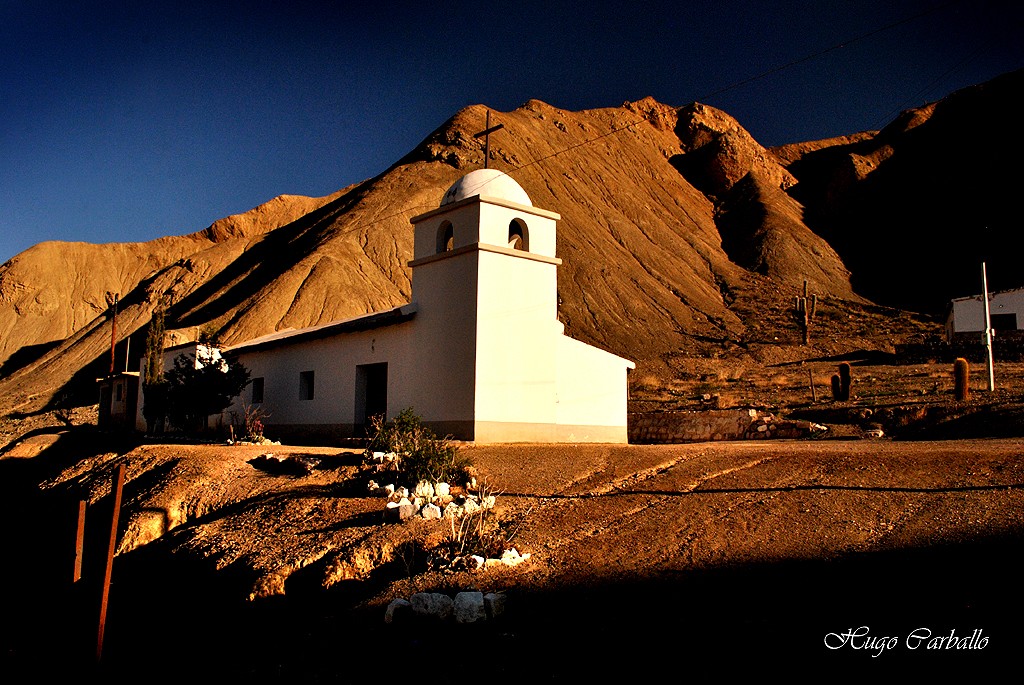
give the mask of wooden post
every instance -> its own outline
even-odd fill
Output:
[[[118,524],[125,473],[125,466],[119,463],[112,484],[113,509],[110,535],[102,591],[99,620],[96,658],[97,662],[101,661],[103,646],[106,618],[113,562],[116,548]]]
[[[812,403],[816,403],[816,391],[813,379],[812,369],[808,369],[808,373],[809,383],[812,395]]]
[[[84,545],[84,538],[86,507],[86,500],[79,500],[78,507],[75,555],[74,562],[73,583],[77,583],[81,578],[82,564]]]

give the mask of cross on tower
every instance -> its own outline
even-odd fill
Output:
[[[488,168],[489,162],[489,135],[504,128],[504,124],[498,124],[492,127],[490,124],[490,111],[487,109],[486,116],[485,130],[474,134],[474,138],[479,138],[483,136],[485,140],[484,158],[484,169]]]

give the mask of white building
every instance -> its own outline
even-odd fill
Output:
[[[264,410],[267,436],[288,439],[359,436],[369,417],[384,412],[389,419],[408,406],[439,434],[480,442],[627,442],[627,373],[634,363],[565,336],[557,315],[556,213],[534,207],[526,193],[513,179],[495,169],[471,171],[450,187],[436,209],[413,218],[412,302],[395,309],[309,328],[275,333],[229,348],[251,372],[252,382],[239,399]]]
[[[948,312],[946,324],[947,341],[951,342],[967,333],[983,333],[985,328],[985,317],[983,296],[980,294],[975,296],[952,299]],[[989,293],[990,320],[993,329],[1001,333],[1024,330],[1024,288]]]

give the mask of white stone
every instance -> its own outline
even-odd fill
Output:
[[[484,596],[485,613],[488,619],[493,619],[504,613],[506,600],[506,595],[503,593],[489,593]]]
[[[445,482],[440,482],[434,485],[434,493],[436,497],[444,497],[450,495],[450,485]]]
[[[421,480],[416,485],[413,492],[418,497],[429,500],[433,498],[434,494],[434,488],[432,484],[425,480]]]
[[[408,500],[403,498],[400,502],[388,502],[385,509],[385,521],[402,521],[415,516],[418,510]]]
[[[472,623],[486,618],[484,599],[483,593],[479,592],[458,592],[454,599],[453,606],[454,617],[457,623]]]
[[[452,615],[454,604],[452,598],[442,593],[415,593],[410,599],[413,613],[420,616],[435,617],[441,619],[447,619]]]
[[[530,555],[529,554],[521,555],[515,547],[503,552],[500,560],[504,565],[511,566],[515,566],[529,559]]]
[[[396,598],[390,602],[386,609],[385,618],[385,623],[390,624],[403,615],[411,611],[412,605],[409,601],[403,598]]]
[[[388,484],[383,487],[385,492],[385,496],[390,497],[395,493],[395,488],[394,484]]]
[[[495,505],[496,499],[494,495],[489,495],[484,497],[481,503],[481,507],[484,509],[492,509]]]
[[[471,562],[473,570],[479,569],[483,567],[485,563],[485,558],[479,555],[471,555],[469,558]]]
[[[408,498],[410,493],[407,488],[403,486],[396,489],[394,494],[401,499]]]
[[[470,515],[481,509],[480,508],[479,504],[474,500],[468,497],[461,507],[465,515]]]
[[[444,507],[443,514],[444,518],[448,519],[451,518],[457,518],[461,516],[463,511],[461,507],[453,502],[451,502]]]
[[[421,515],[424,519],[431,520],[439,520],[442,516],[442,511],[436,504],[431,503],[424,506],[421,510]]]

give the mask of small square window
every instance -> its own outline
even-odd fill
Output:
[[[264,401],[264,377],[259,377],[252,379],[252,389],[251,402],[254,404],[258,404]]]
[[[299,373],[299,396],[300,400],[313,400],[315,384],[314,379],[314,371],[305,371]]]

